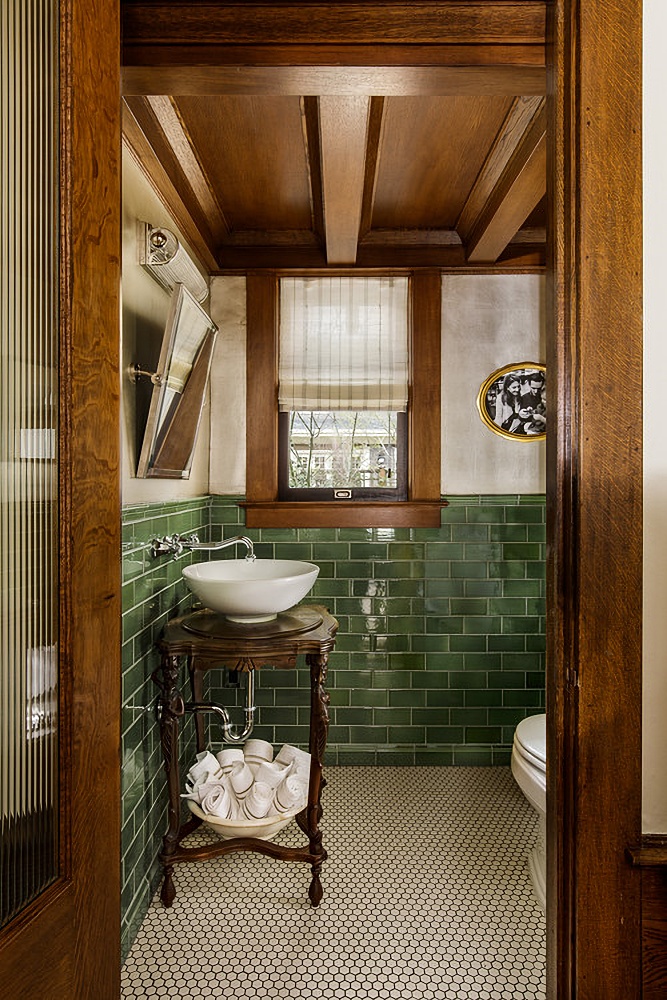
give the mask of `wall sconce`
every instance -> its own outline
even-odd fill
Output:
[[[172,231],[164,228],[154,228],[148,223],[138,222],[138,240],[139,262],[165,290],[172,292],[177,284],[183,284],[198,302],[204,301],[208,295],[208,281]]]

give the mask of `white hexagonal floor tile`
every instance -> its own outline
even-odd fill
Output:
[[[176,902],[167,910],[155,896],[122,971],[122,998],[208,997],[235,1000],[412,1000],[514,1000],[543,1000],[545,993],[545,920],[532,897],[526,858],[537,837],[537,820],[506,768],[462,767],[327,767],[327,786],[323,798],[323,842],[329,855],[322,872],[324,899],[316,910],[308,904],[309,867],[245,853],[175,867]],[[293,823],[276,838],[286,844],[299,845],[304,839]]]

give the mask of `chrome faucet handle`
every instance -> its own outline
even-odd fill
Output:
[[[178,554],[182,552],[184,548],[193,548],[201,543],[199,537],[196,533],[192,533],[188,536],[177,534],[171,536],[174,544],[180,546]]]
[[[170,554],[176,557],[182,554],[186,546],[197,544],[199,540],[196,534],[186,537],[174,532],[172,535],[166,535],[161,538],[154,538],[150,544],[151,553],[154,558],[166,554]]]
[[[172,552],[171,538],[169,536],[165,536],[161,539],[157,538],[152,539],[150,543],[151,556],[154,558],[164,554],[171,554]]]

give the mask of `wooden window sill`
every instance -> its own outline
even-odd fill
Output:
[[[447,505],[446,501],[377,502],[353,501],[333,501],[328,503],[314,502],[282,502],[278,501],[260,502],[247,501],[239,503],[246,511],[246,527],[251,528],[339,527],[438,527],[441,522],[440,512],[442,507]]]
[[[639,846],[626,848],[626,856],[632,867],[649,868],[658,868],[667,869],[667,837],[663,835],[643,835]]]

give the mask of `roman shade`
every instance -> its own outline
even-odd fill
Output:
[[[280,411],[406,411],[408,399],[408,279],[404,277],[324,277],[320,278],[283,278],[280,282],[279,404]]]

